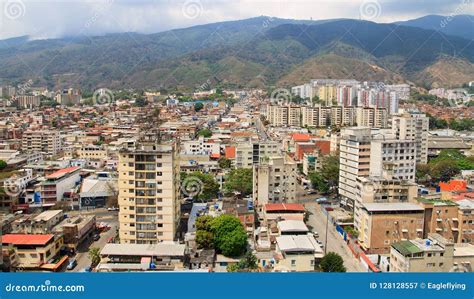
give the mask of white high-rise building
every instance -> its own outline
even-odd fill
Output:
[[[391,126],[394,133],[398,139],[405,140],[412,140],[416,141],[416,162],[419,164],[426,164],[428,161],[428,145],[429,123],[429,119],[426,115],[422,114],[412,114],[406,113],[402,115],[393,116]]]

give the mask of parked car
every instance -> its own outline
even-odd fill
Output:
[[[313,236],[316,238],[320,237],[319,236],[318,232],[313,232]]]
[[[89,267],[85,267],[81,272],[92,272],[92,267],[88,266]]]
[[[73,259],[69,260],[69,262],[67,266],[67,270],[71,270],[75,268],[77,265],[77,261],[76,259]]]
[[[93,237],[94,241],[98,241],[100,239],[100,235],[99,234],[95,234]]]
[[[106,210],[111,211],[117,211],[120,209],[117,207],[110,207]]]
[[[306,192],[307,195],[311,195],[319,193],[315,190],[310,190]]]

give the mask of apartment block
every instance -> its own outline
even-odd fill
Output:
[[[359,234],[358,238],[360,246],[370,253],[376,253],[381,254],[388,253],[391,245],[399,241],[412,239],[421,238],[423,234],[424,216],[424,209],[415,203],[405,203],[362,203],[360,211],[360,221],[357,227]]]
[[[474,263],[474,246],[470,244],[455,244],[440,235],[436,233],[432,233],[425,239],[405,240],[392,244],[390,252],[390,272],[473,272],[472,264]]]
[[[280,155],[281,151],[281,147],[280,143],[272,141],[262,141],[258,142],[241,142],[236,145],[235,156],[235,168],[247,168],[251,169],[255,165],[259,163],[261,159],[267,157]]]
[[[287,156],[275,156],[260,160],[259,164],[254,166],[253,171],[253,197],[257,206],[262,206],[268,203],[281,202],[294,202],[296,198],[296,175],[297,165]]]
[[[436,233],[451,242],[457,242],[460,237],[460,230],[461,226],[459,220],[459,208],[456,203],[448,200],[429,199],[423,198],[418,198],[419,204],[425,208],[425,222],[424,237],[426,237],[432,233]]]
[[[58,201],[62,201],[65,193],[71,191],[75,187],[76,187],[80,180],[80,167],[68,167],[57,171],[46,176],[46,180],[41,183],[40,186],[41,199],[43,203],[55,203]]]
[[[402,140],[414,140],[416,143],[416,163],[421,164],[426,164],[428,161],[428,144],[429,122],[429,118],[422,114],[409,114],[407,113],[402,115],[392,117],[392,123],[391,125],[392,129],[396,135],[396,138]]]
[[[22,151],[29,153],[36,153],[34,152],[44,153],[48,155],[55,155],[61,151],[61,141],[59,131],[50,130],[48,131],[27,131],[23,133],[22,140]]]
[[[369,176],[370,165],[371,135],[371,128],[349,128],[341,130],[340,143],[339,141],[340,161],[339,184],[339,194],[344,204],[350,206],[354,206],[354,202],[356,198],[356,193],[357,179],[363,177]]]
[[[179,158],[177,144],[159,144],[150,135],[138,142],[120,150],[118,167],[119,177],[118,185],[119,191],[118,201],[120,209],[119,216],[121,244],[153,244],[163,241],[171,241],[175,239],[176,231],[180,213],[179,200]]]
[[[385,171],[390,172],[395,179],[414,181],[415,179],[416,163],[416,142],[413,140],[401,140],[395,139],[391,136],[383,133],[374,136],[371,143],[370,158],[370,176],[377,177],[381,177]]]

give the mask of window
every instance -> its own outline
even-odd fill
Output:
[[[435,267],[435,263],[427,263],[426,266],[428,268]]]
[[[291,260],[291,266],[296,266],[296,260]]]

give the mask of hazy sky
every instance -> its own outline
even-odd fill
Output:
[[[221,21],[242,19],[262,15],[285,18],[303,19],[360,18],[378,22],[389,22],[408,19],[430,14],[448,15],[453,14],[474,14],[474,0],[295,0],[289,1],[283,0],[164,0],[0,0],[2,5],[0,19],[0,39],[24,35],[28,35],[36,39],[83,35],[98,35],[106,33],[127,32],[153,33],[171,29]]]

